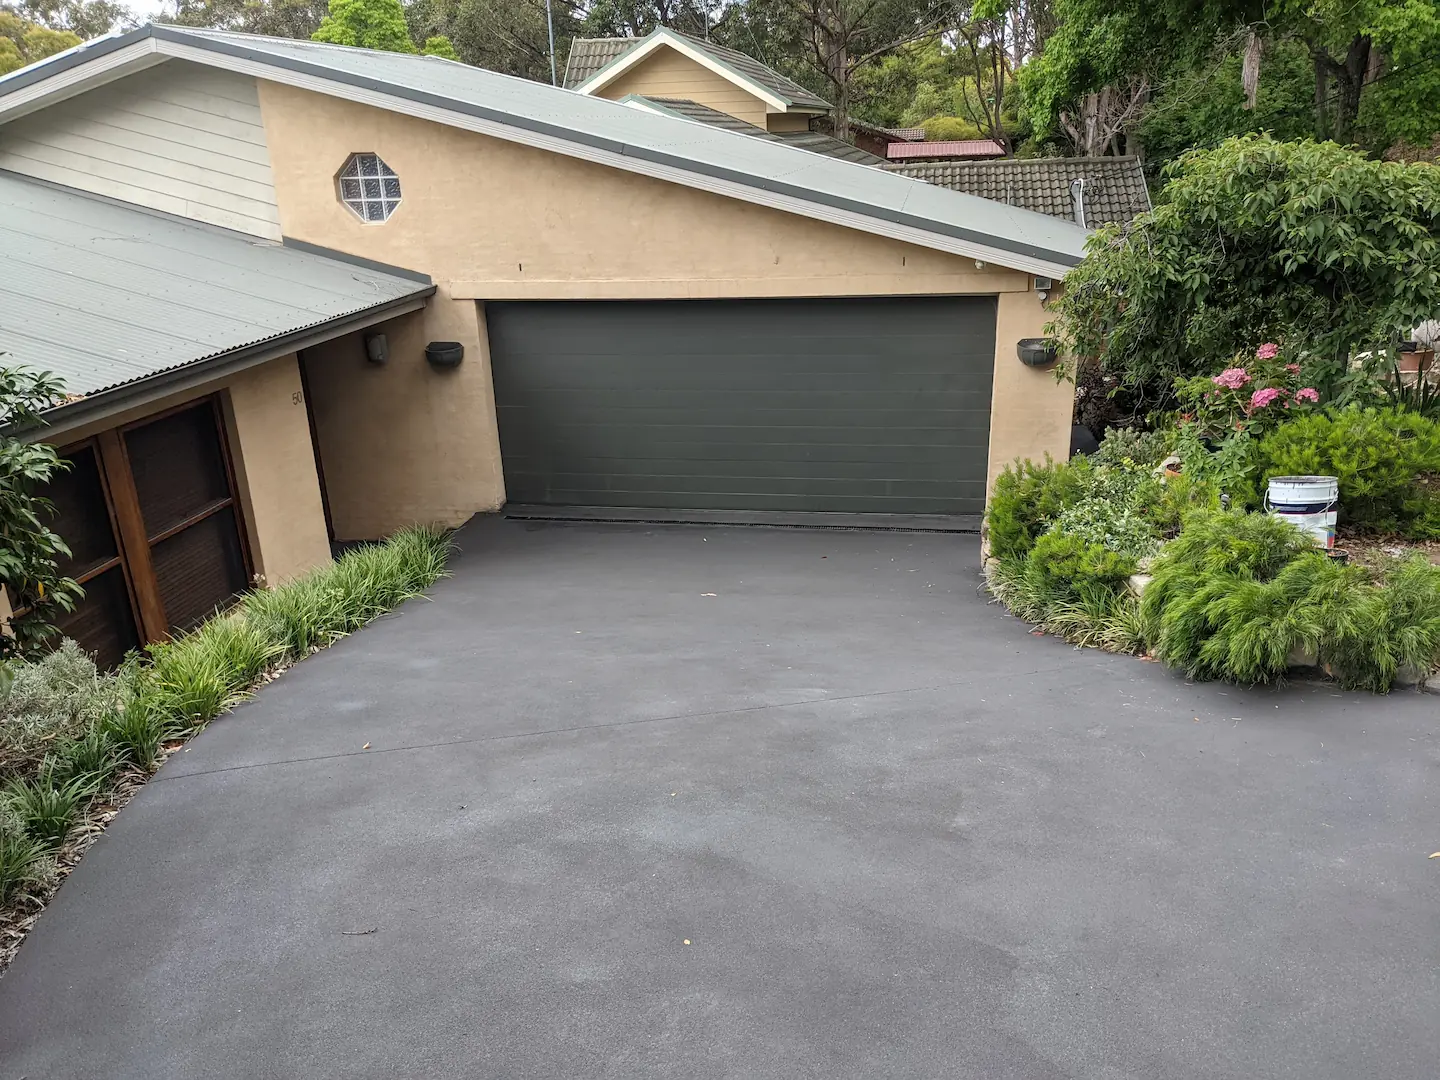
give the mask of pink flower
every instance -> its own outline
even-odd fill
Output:
[[[1264,408],[1282,396],[1282,391],[1276,388],[1266,388],[1255,391],[1252,396],[1250,404],[1252,409]]]
[[[1260,346],[1256,353],[1257,358],[1261,360],[1267,360],[1275,358],[1278,354],[1279,350],[1278,345],[1274,343],[1265,343]]]
[[[1239,389],[1251,381],[1251,376],[1242,368],[1229,368],[1211,379],[1215,384],[1230,389]]]
[[[1286,371],[1292,374],[1299,374],[1301,369],[1299,364],[1295,363],[1289,363],[1284,366]]]
[[[1296,391],[1295,395],[1296,401],[1318,402],[1319,398],[1318,392],[1313,388],[1306,387]]]

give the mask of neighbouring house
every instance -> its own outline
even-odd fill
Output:
[[[1013,458],[1066,454],[1074,391],[1017,358],[1017,342],[1044,334],[1046,298],[1081,257],[1086,233],[1073,223],[676,115],[675,105],[614,101],[431,58],[197,29],[149,26],[87,44],[0,79],[0,348],[6,362],[59,371],[72,392],[38,435],[64,448],[77,467],[53,491],[87,596],[65,630],[104,657],[187,626],[254,579],[277,584],[329,559],[332,543],[380,537],[411,521],[451,524],[509,505],[696,512],[980,515],[990,480]]]
[[[925,132],[923,128],[884,128],[850,117],[848,121],[851,136],[856,146],[882,159],[886,159],[886,148],[889,144],[897,142],[917,142],[925,140]]]
[[[1125,223],[1152,208],[1141,161],[1133,157],[1121,157],[888,163],[882,167],[888,171],[954,190],[1075,222],[1089,228]]]
[[[885,147],[887,159],[891,161],[943,160],[956,160],[1002,158],[1006,156],[1005,148],[997,141],[989,139],[972,140],[907,141],[901,139],[890,143]]]
[[[715,110],[772,133],[810,132],[812,120],[831,114],[834,106],[765,64],[741,52],[661,26],[642,38],[580,38],[573,41],[564,76],[564,86],[584,95],[619,100],[632,96],[683,100]]]
[[[625,104],[695,121],[764,140],[780,142],[802,149],[862,164],[879,166],[886,164],[883,159],[855,145],[826,134],[809,130],[772,132],[748,123],[729,114],[689,100],[630,95],[620,100]]]

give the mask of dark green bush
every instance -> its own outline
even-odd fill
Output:
[[[1259,444],[1258,454],[1264,476],[1295,475],[1327,475],[1339,478],[1341,519],[1351,524],[1385,532],[1395,531],[1419,539],[1440,537],[1440,492],[1422,482],[1428,477],[1440,477],[1440,421],[1392,408],[1351,408],[1299,417],[1274,431]]]
[[[998,559],[1024,559],[1037,539],[1063,510],[1079,501],[1084,495],[1092,468],[1082,458],[1072,463],[1056,463],[1047,456],[1045,462],[1017,461],[1002,472],[993,486],[986,515],[989,552]]]
[[[1315,655],[1343,686],[1386,692],[1402,670],[1421,676],[1440,662],[1440,571],[1420,556],[1391,568],[1384,580],[1375,581],[1366,569],[1334,563],[1313,547],[1310,538],[1285,522],[1270,515],[1216,512],[1191,515],[1180,537],[1169,544],[1151,566],[1153,578],[1141,601],[1142,632],[1156,657],[1196,678],[1255,683],[1281,678],[1297,649]]]
[[[1076,592],[1090,584],[1113,588],[1122,586],[1136,570],[1136,560],[1074,535],[1057,531],[1046,533],[1037,539],[1026,560],[1026,575],[1039,586],[1057,593]]]

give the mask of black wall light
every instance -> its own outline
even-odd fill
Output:
[[[454,368],[460,364],[464,356],[464,343],[451,341],[436,341],[428,343],[425,350],[426,359],[432,366],[443,369]]]
[[[385,333],[372,333],[364,335],[364,344],[367,360],[376,364],[384,364],[388,359],[388,343]]]
[[[1058,350],[1055,340],[1051,338],[1027,338],[1020,340],[1017,344],[1018,357],[1025,365],[1036,368],[1046,368],[1054,365],[1058,359]]]

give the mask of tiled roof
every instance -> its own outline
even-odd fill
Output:
[[[762,62],[742,52],[661,26],[643,38],[578,38],[573,41],[563,84],[569,89],[578,86],[633,48],[656,36],[679,39],[746,79],[767,89],[791,105],[829,112],[833,108],[829,103]]]
[[[887,144],[887,155],[890,160],[909,160],[918,159],[1004,157],[1005,149],[995,140],[978,140],[899,142]]]
[[[379,306],[432,294],[428,280],[367,267],[0,170],[0,350],[9,362],[57,373],[69,394],[87,395],[277,339]]]
[[[882,130],[891,135],[908,142],[923,142],[926,136],[924,127],[910,127],[908,128],[886,128]]]
[[[607,37],[603,38],[577,38],[573,40],[563,78],[563,85],[567,88],[572,88],[589,78],[606,65],[638,43],[642,39],[630,37]]]
[[[686,99],[661,98],[635,95],[634,100],[656,106],[667,112],[716,127],[771,141],[780,142],[824,155],[867,165],[883,165],[883,159],[851,144],[822,133],[805,131],[773,133],[723,112]]]
[[[1088,227],[1126,222],[1151,208],[1145,177],[1139,161],[1136,157],[1106,157],[1100,158],[1039,159],[898,163],[885,164],[885,171],[894,172],[954,190],[1072,221],[1075,213],[1070,184],[1078,178],[1086,181],[1083,195]]]
[[[671,34],[685,39],[717,60],[772,91],[793,105],[829,111],[833,108],[831,104],[762,62],[742,52],[671,30]]]

